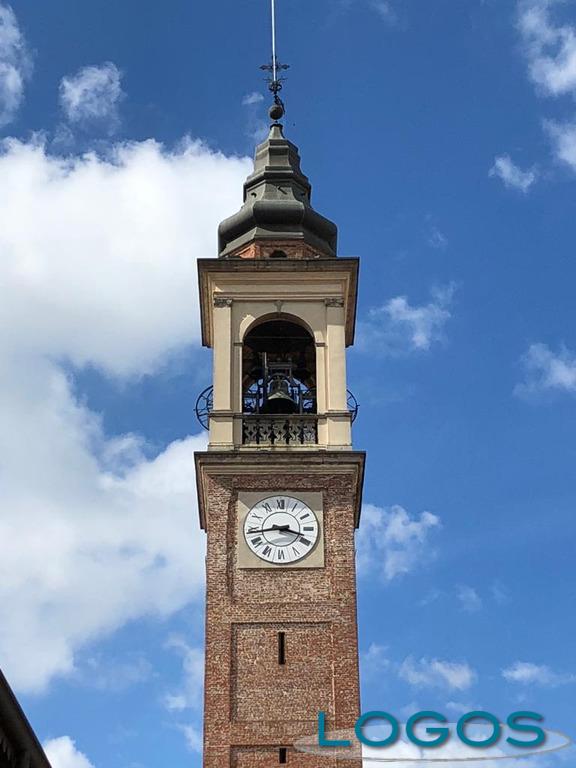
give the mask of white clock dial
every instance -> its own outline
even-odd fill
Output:
[[[250,509],[244,524],[244,536],[247,544],[251,551],[263,560],[276,565],[288,565],[304,558],[315,548],[319,534],[319,526],[315,514],[304,502],[290,496],[276,495],[262,500]]]

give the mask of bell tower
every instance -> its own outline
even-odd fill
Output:
[[[204,725],[204,768],[270,768],[283,763],[296,768],[331,768],[333,760],[297,752],[293,742],[316,731],[318,711],[326,712],[328,730],[352,728],[359,713],[359,699],[354,532],[359,522],[365,454],[351,450],[351,428],[358,406],[347,389],[345,349],[353,343],[357,292],[358,259],[337,257],[337,227],[311,207],[311,185],[301,170],[298,149],[283,135],[281,102],[275,98],[269,136],[256,150],[254,170],[244,185],[244,202],[239,212],[219,225],[219,257],[198,262],[203,344],[213,349],[213,384],[198,397],[197,414],[209,432],[208,450],[195,456],[201,525],[207,534],[206,581],[207,596]]]

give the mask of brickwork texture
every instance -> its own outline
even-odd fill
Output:
[[[293,768],[358,768],[359,762],[307,755],[293,750],[296,740],[316,732],[318,710],[326,712],[328,730],[352,728],[360,712],[357,632],[354,533],[359,492],[358,463],[349,459],[357,454],[343,452],[340,458],[308,473],[306,457],[294,457],[280,474],[261,471],[269,460],[268,455],[242,457],[242,470],[235,472],[224,459],[220,468],[213,456],[208,466],[197,460],[197,469],[204,500],[204,523],[207,533],[206,581],[207,585],[204,735],[204,768],[268,768],[285,763]],[[325,566],[313,569],[243,569],[236,567],[238,498],[239,491],[269,491],[271,495],[279,489],[323,492]],[[283,663],[280,663],[279,644],[283,642]]]

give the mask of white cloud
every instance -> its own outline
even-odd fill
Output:
[[[547,392],[562,392],[576,395],[576,355],[562,347],[559,352],[554,352],[546,345],[541,343],[531,344],[523,360],[526,376],[525,381],[516,386],[515,393],[519,395],[534,395]]]
[[[448,241],[446,237],[436,226],[432,226],[428,238],[428,244],[433,248],[438,250],[442,250],[446,248],[448,244]]]
[[[340,14],[352,12],[358,9],[362,8],[369,12],[374,13],[383,21],[390,25],[397,25],[399,18],[396,7],[397,3],[392,0],[335,0],[331,6],[331,11]]]
[[[415,687],[430,687],[445,688],[451,690],[468,690],[476,681],[477,677],[475,671],[466,663],[451,662],[434,659],[423,658],[416,660],[409,655],[402,663],[399,670],[399,677]]]
[[[263,120],[255,117],[254,119],[249,121],[249,125],[246,131],[246,135],[250,138],[251,141],[258,144],[265,140],[269,132],[269,121]]]
[[[202,754],[203,748],[203,744],[202,731],[197,726],[190,724],[178,726],[184,735],[188,749],[193,752],[200,754]]]
[[[119,122],[119,105],[124,96],[121,85],[121,73],[113,62],[106,62],[97,66],[86,66],[73,75],[66,76],[62,78],[59,91],[61,105],[68,121],[72,123],[79,123],[98,122],[105,125],[111,131],[115,129]]]
[[[507,681],[524,685],[532,685],[536,684],[547,687],[555,687],[560,685],[576,683],[576,675],[556,672],[546,665],[542,665],[526,662],[518,661],[502,671],[502,675]]]
[[[529,74],[539,93],[546,96],[558,97],[568,95],[576,98],[576,24],[567,20],[561,21],[559,17],[561,10],[568,4],[561,0],[519,0],[518,25],[528,66]],[[543,125],[551,140],[555,157],[576,172],[576,120],[568,121],[546,120]],[[519,188],[525,183],[532,186],[526,174],[518,176]]]
[[[372,678],[376,675],[379,675],[390,668],[391,663],[388,657],[388,648],[378,643],[371,643],[367,651],[363,652],[360,658],[360,664],[363,675]]]
[[[384,672],[392,673],[402,680],[417,688],[437,688],[455,691],[463,691],[469,689],[477,680],[476,672],[467,663],[451,662],[443,660],[423,658],[417,659],[410,655],[401,662],[389,660],[388,647],[372,642],[367,651],[361,654],[361,671],[367,680],[381,679]],[[447,707],[455,712],[463,706],[452,702]],[[418,709],[413,707],[412,712]]]
[[[177,712],[190,708],[195,709],[201,708],[203,687],[204,667],[204,649],[191,646],[181,637],[171,637],[165,647],[175,650],[182,658],[182,664],[183,670],[182,681],[179,691],[168,693],[164,698],[164,705],[168,711]]]
[[[428,540],[432,531],[441,527],[440,518],[429,512],[424,512],[418,517],[413,517],[403,508],[397,505],[385,509],[370,505],[364,505],[362,511],[362,524],[357,534],[357,560],[360,574],[374,572],[379,573],[386,582],[413,570],[424,560],[433,554]]]
[[[522,192],[527,193],[537,179],[537,173],[534,168],[524,171],[515,164],[508,155],[496,156],[493,166],[488,173],[490,177],[498,178],[503,182],[505,186]]]
[[[522,0],[519,4],[518,26],[523,43],[524,50],[528,63],[530,77],[544,95],[557,96],[565,94],[576,94],[576,26],[570,23],[562,24],[553,18],[552,10],[563,5],[562,0]]]
[[[444,593],[440,590],[436,588],[431,588],[433,589],[428,590],[426,594],[418,601],[418,605],[422,607],[428,606],[433,604],[439,600],[444,596]]]
[[[434,344],[444,340],[444,328],[451,316],[450,307],[455,289],[454,284],[432,289],[432,299],[428,304],[412,307],[405,296],[395,297],[382,306],[370,310],[368,320],[359,324],[359,347],[374,353],[394,355],[428,351]]]
[[[123,659],[106,659],[96,653],[84,660],[78,675],[80,682],[88,687],[107,692],[120,692],[132,686],[149,680],[154,674],[153,666],[145,657],[139,654],[132,654]]]
[[[568,166],[574,171],[576,171],[576,122],[569,122],[561,123],[553,121],[546,121],[545,127],[552,140],[556,158]]]
[[[265,99],[261,93],[257,92],[252,92],[247,94],[243,97],[242,104],[246,109],[246,118],[245,133],[252,143],[260,144],[268,135],[270,120],[261,116],[264,114],[261,107]]]
[[[466,585],[460,585],[457,590],[457,595],[463,610],[469,613],[474,613],[479,611],[482,609],[483,603],[481,598],[475,589]]]
[[[483,709],[482,705],[474,704],[466,704],[461,702],[455,701],[448,701],[445,706],[447,710],[452,712],[460,716],[467,713],[475,711],[479,711]]]
[[[250,92],[243,97],[242,102],[242,106],[249,106],[253,105],[258,104],[264,101],[264,96],[259,92]]]
[[[32,71],[32,62],[31,55],[12,8],[8,5],[0,2],[0,127],[4,127],[14,119],[23,101],[25,83]]]
[[[503,585],[498,582],[494,582],[492,585],[491,590],[492,597],[497,605],[504,605],[509,602],[510,598],[509,594],[507,590]]]
[[[122,381],[159,371],[169,356],[198,343],[195,258],[214,254],[216,223],[238,206],[242,185],[250,164],[245,160],[223,157],[190,140],[170,153],[153,141],[117,146],[106,160],[93,155],[65,160],[49,155],[42,145],[8,141],[0,155],[0,287],[0,479],[0,658],[4,671],[19,691],[42,691],[54,676],[73,673],[78,650],[132,620],[146,616],[166,616],[202,594],[204,542],[197,525],[193,452],[206,444],[203,435],[176,441],[159,453],[137,435],[105,435],[100,419],[78,398],[72,372],[76,366],[94,366],[107,376]]]
[[[0,335],[5,355],[47,359],[65,358],[76,366],[93,365],[116,377],[154,372],[170,354],[198,341],[199,321],[196,300],[196,257],[215,255],[217,222],[240,205],[242,183],[250,168],[249,161],[213,153],[200,143],[187,141],[171,153],[154,141],[118,144],[105,160],[92,154],[68,159],[48,155],[45,146],[11,140],[3,143],[0,158],[0,281],[4,287],[0,313]]]
[[[418,702],[413,700],[403,705],[397,709],[394,709],[407,721],[414,713],[418,712],[423,711],[423,707]]]
[[[166,710],[176,717],[185,711],[190,710],[198,716],[201,712],[203,701],[204,655],[203,649],[191,645],[183,638],[179,636],[172,636],[166,644],[167,648],[173,650],[181,656],[182,662],[182,679],[178,689],[165,695],[162,702]],[[182,723],[178,722],[175,727],[184,735],[188,750],[202,754],[202,732],[193,722]]]
[[[90,760],[80,751],[76,748],[75,743],[69,736],[63,736],[46,741],[43,745],[45,751],[52,768],[94,768]]]
[[[369,0],[369,6],[385,21],[392,24],[397,21],[397,15],[393,6],[388,0]]]

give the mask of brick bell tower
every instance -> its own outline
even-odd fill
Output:
[[[316,732],[318,711],[327,713],[327,731],[352,728],[359,713],[359,688],[354,531],[359,522],[365,454],[351,450],[351,425],[356,412],[355,400],[347,390],[345,348],[353,343],[357,293],[358,259],[336,257],[337,226],[311,208],[311,186],[302,172],[297,147],[285,138],[279,121],[284,111],[276,92],[269,137],[256,150],[254,170],[244,185],[244,203],[239,212],[219,225],[219,258],[198,261],[203,344],[213,349],[213,385],[198,398],[197,414],[210,433],[208,452],[195,454],[201,527],[207,532],[206,578],[207,582],[204,726],[204,768],[272,768],[282,763],[297,768],[331,768],[334,759],[303,754],[293,748],[294,741]]]

